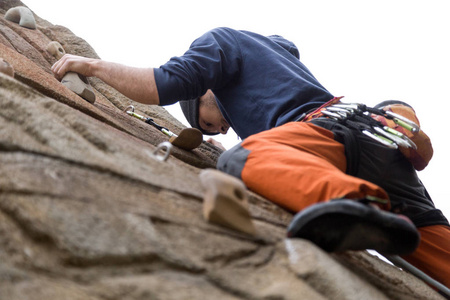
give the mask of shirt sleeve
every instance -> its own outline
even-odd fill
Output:
[[[241,63],[241,53],[237,39],[236,39],[232,29],[226,28],[218,28],[208,32],[193,42],[188,51],[183,56],[171,58],[167,63],[154,70],[156,83],[160,101],[160,105],[169,105],[181,100],[187,100],[202,96],[209,89],[220,89],[238,77]]]

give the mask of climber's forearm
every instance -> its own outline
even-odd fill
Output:
[[[131,67],[101,60],[71,55],[66,55],[53,65],[52,68],[56,78],[61,79],[65,73],[72,71],[88,77],[95,76],[114,88],[121,93],[133,100],[147,104],[159,104],[159,99],[153,69],[151,68],[141,68]]]

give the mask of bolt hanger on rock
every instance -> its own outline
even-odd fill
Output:
[[[202,143],[203,139],[203,135],[198,129],[194,128],[185,128],[177,135],[165,127],[159,125],[152,119],[148,117],[145,117],[134,112],[134,106],[130,105],[124,110],[127,114],[143,121],[146,123],[151,125],[169,137],[169,141],[172,145],[176,146],[185,150],[191,150],[196,148]]]
[[[161,161],[167,161],[171,153],[172,149],[172,144],[169,142],[165,141],[165,142],[160,143],[155,149],[152,154],[155,158]],[[161,151],[165,150],[163,151],[165,151],[163,155],[160,154]]]

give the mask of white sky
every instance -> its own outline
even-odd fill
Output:
[[[216,1],[212,0],[140,0],[117,1],[93,0],[62,1],[58,0],[21,0],[39,16],[56,25],[63,25],[88,42],[102,59],[140,67],[158,67],[174,56],[182,55],[193,40],[212,28],[222,26],[253,31],[266,35],[279,34],[292,41],[299,47],[301,59],[325,87],[336,96],[345,96],[344,102],[362,102],[372,105],[384,100],[395,99],[410,103],[415,109],[421,121],[423,130],[429,135],[433,143],[435,154],[429,166],[419,174],[437,206],[450,219],[450,200],[447,188],[450,163],[448,156],[449,139],[447,110],[450,62],[448,0],[379,0],[375,1],[347,0],[296,0],[291,1],[241,0]],[[238,142],[236,135],[228,134],[221,142],[228,148]],[[177,104],[168,110],[183,122],[185,122]]]

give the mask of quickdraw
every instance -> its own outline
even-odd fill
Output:
[[[159,125],[151,118],[140,115],[134,112],[134,106],[130,105],[124,111],[129,115],[145,122],[146,123],[151,125],[169,137],[169,141],[172,145],[176,146],[185,150],[191,150],[196,148],[202,143],[203,139],[202,133],[198,129],[194,128],[183,128],[178,136],[165,127]]]
[[[134,112],[135,109],[133,105],[129,105],[124,111],[129,115],[139,119],[143,121],[148,124],[152,125],[153,126],[165,134],[169,137],[171,137],[175,135],[175,134],[168,129],[164,127],[159,125],[152,119],[148,117],[145,117]]]

